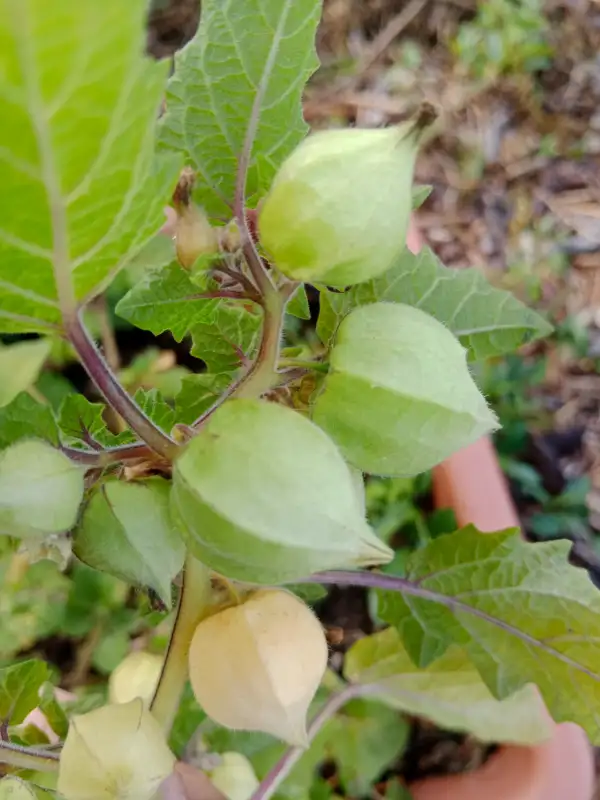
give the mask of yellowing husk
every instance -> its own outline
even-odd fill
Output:
[[[189,270],[200,256],[207,256],[217,253],[219,249],[218,237],[217,232],[211,225],[203,210],[191,204],[183,207],[179,210],[175,230],[175,241],[177,257],[183,267]]]
[[[244,755],[236,752],[226,752],[220,755],[220,763],[210,773],[211,782],[218,789],[230,800],[248,800],[257,788],[259,783],[251,763]]]
[[[76,716],[72,719],[61,755],[57,789],[66,800],[150,800],[162,782],[172,771],[176,759],[169,749],[159,725],[139,698],[126,704],[108,705],[83,715]]]
[[[129,653],[122,662],[114,669],[109,678],[108,686],[109,692],[109,699],[111,703],[127,703],[139,697],[147,707],[152,698],[161,673],[163,659],[159,655],[141,651]]]
[[[320,623],[307,606],[292,594],[282,590],[259,590],[241,604],[222,611],[202,621],[194,632],[189,655],[190,679],[196,699],[213,720],[227,728],[265,732],[296,745],[307,745],[306,714],[326,669],[328,653],[325,637]]]

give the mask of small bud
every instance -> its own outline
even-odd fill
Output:
[[[291,279],[342,287],[365,281],[386,271],[404,247],[412,204],[412,182],[415,159],[422,131],[432,120],[428,107],[417,119],[392,128],[375,130],[352,129],[317,132],[304,140],[282,165],[259,212],[259,231],[261,243],[277,268]]]
[[[306,714],[326,669],[328,654],[327,643],[320,623],[307,606],[295,596],[283,590],[262,590],[250,595],[242,604],[219,612],[201,622],[194,633],[189,654],[190,681],[196,698],[207,714],[217,723],[235,730],[262,731],[296,745],[307,746]]]
[[[162,670],[163,660],[159,655],[141,651],[129,653],[122,662],[114,669],[109,678],[108,685],[109,699],[110,703],[127,703],[136,698],[141,698],[147,708],[152,698]]]
[[[174,463],[171,511],[193,553],[211,569],[228,577],[252,583],[275,584],[296,580],[320,570],[371,565],[388,562],[393,553],[372,531],[366,521],[354,480],[347,465],[332,440],[304,416],[284,406],[260,400],[236,399],[227,402],[216,411]]]
[[[84,490],[84,471],[82,467],[72,462],[67,456],[44,441],[36,440],[22,440],[0,452],[0,534],[38,540],[68,531],[75,523]]]
[[[377,303],[357,308],[341,321],[330,356],[330,369],[313,409],[313,418],[335,441],[350,464],[366,473],[403,477],[413,476],[434,466],[456,451],[497,428],[497,421],[470,375],[466,360],[466,352],[459,342],[440,322],[417,308],[400,304]]]
[[[173,770],[175,758],[168,747],[158,723],[144,706],[141,700],[137,699],[127,704],[107,705],[88,713],[72,718],[66,740],[61,753],[57,790],[67,800],[151,800],[162,782]]]
[[[239,228],[235,220],[231,220],[229,223],[218,231],[220,248],[223,251],[233,253],[239,251],[241,247],[241,237]]]
[[[219,244],[216,230],[212,227],[204,211],[197,206],[191,204],[178,210],[178,216],[175,228],[175,241],[177,258],[184,268],[190,269],[201,256],[210,256],[217,253],[219,249]]]
[[[188,270],[192,268],[197,260],[203,256],[211,257],[219,251],[219,244],[217,231],[212,227],[206,215],[202,209],[194,204],[192,196],[196,178],[194,170],[190,167],[185,167],[181,172],[178,183],[173,194],[173,202],[177,215],[175,226],[175,241],[177,258],[182,266]]]
[[[260,785],[250,761],[242,754],[235,752],[226,752],[220,755],[220,762],[209,774],[212,783],[218,789],[230,800],[248,800]]]

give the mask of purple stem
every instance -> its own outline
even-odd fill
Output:
[[[312,741],[323,726],[342,706],[352,699],[372,693],[378,688],[373,685],[348,685],[340,691],[331,695],[320,710],[311,721],[307,730],[309,741]],[[286,751],[265,777],[250,798],[250,800],[269,800],[307,749],[301,747],[293,746]]]
[[[66,333],[88,375],[106,401],[125,421],[138,436],[154,451],[168,460],[173,460],[179,448],[165,433],[158,428],[133,400],[115,376],[81,322],[79,315],[73,315],[66,324]]]
[[[61,451],[73,461],[91,467],[95,466],[102,467],[112,464],[131,460],[140,459],[151,458],[154,452],[149,446],[142,442],[139,442],[95,451],[65,446],[61,446]]]
[[[340,571],[322,572],[294,582],[359,586],[399,592],[403,594],[416,597],[445,606],[454,612],[458,612],[476,617],[519,639],[523,642],[544,652],[565,664],[577,673],[581,673],[595,681],[600,681],[597,673],[555,648],[546,640],[537,638],[523,631],[506,621],[493,616],[484,611],[458,599],[426,588],[405,578],[368,571]]]

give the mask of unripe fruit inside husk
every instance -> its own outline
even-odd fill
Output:
[[[349,463],[366,473],[404,477],[415,475],[432,467],[456,451],[497,427],[497,421],[470,375],[466,360],[466,352],[457,339],[437,320],[416,308],[400,304],[377,303],[357,308],[341,321],[330,356],[330,370],[312,410],[313,420],[326,431],[337,444]]]
[[[70,460],[67,456],[43,440],[20,440],[0,453],[0,533],[25,539],[43,539],[48,536],[68,531],[75,523],[84,490],[84,469]]]
[[[73,538],[73,552],[82,562],[95,569],[106,572],[128,583],[153,589],[168,607],[171,602],[171,582],[182,568],[185,555],[185,546],[170,514],[170,483],[163,478],[151,477],[143,480],[125,481],[109,478],[98,484],[88,494],[87,501]]]
[[[139,697],[148,708],[152,698],[162,670],[163,660],[159,655],[142,651],[129,653],[122,662],[113,671],[108,680],[109,699],[110,703],[126,703]]]
[[[213,570],[236,580],[271,585],[299,579],[320,570],[371,565],[388,562],[393,553],[367,525],[355,482],[346,463],[330,438],[304,416],[284,406],[260,400],[235,399],[227,402],[217,410],[175,461],[171,494],[171,513],[195,556]]]
[[[57,790],[67,800],[151,800],[162,782],[172,771],[176,759],[168,747],[159,724],[144,706],[142,701],[138,699],[126,704],[107,705],[86,714],[75,716],[71,720],[67,737],[61,753]]]
[[[303,141],[282,165],[259,211],[259,238],[268,256],[279,270],[292,279],[341,287],[365,281],[389,270],[396,255],[404,248],[412,204],[412,183],[414,166],[421,132],[432,120],[430,109],[414,120],[389,129],[353,129],[324,131],[313,134]]]
[[[262,731],[296,745],[307,746],[306,714],[327,667],[328,649],[324,633],[318,620],[306,605],[292,594],[283,590],[260,590],[251,595],[240,605],[223,610],[199,623],[194,634],[189,653],[189,675],[194,695],[207,714],[217,723],[235,730]]]

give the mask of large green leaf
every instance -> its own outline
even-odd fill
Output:
[[[190,279],[189,273],[175,261],[165,267],[147,272],[141,279],[118,303],[116,310],[119,315],[138,327],[150,331],[156,335],[170,330],[177,342],[181,341],[191,328],[202,321],[211,319],[219,300],[202,297],[206,292]]]
[[[321,12],[321,2],[316,0],[204,0],[200,25],[196,36],[176,57],[176,70],[168,85],[167,112],[161,124],[160,141],[164,147],[182,152],[199,173],[196,197],[210,214],[230,216],[237,166],[257,97],[256,133],[250,155],[247,190],[249,195],[264,192],[269,186],[278,166],[306,134],[307,128],[302,118],[301,97],[305,82],[318,65],[313,43],[316,26]]]
[[[27,715],[38,705],[40,687],[49,679],[49,670],[45,662],[37,660],[27,660],[0,670],[0,720],[11,725],[16,725],[22,723]]]
[[[540,315],[525,306],[510,293],[493,287],[478,269],[455,270],[444,267],[431,250],[426,248],[416,255],[406,249],[390,270],[380,277],[356,286],[344,293],[335,293],[325,289],[321,291],[321,308],[317,329],[321,339],[327,346],[331,344],[341,319],[354,307],[381,301],[402,303],[415,306],[431,315],[447,326],[468,350],[470,359],[480,359],[514,350],[523,343],[550,333],[552,328]]]
[[[169,65],[155,62],[143,55],[146,0],[76,0],[54,0],[0,0],[0,67],[3,111],[0,132],[0,159],[3,165],[0,186],[0,331],[37,331],[60,325],[61,313],[100,290],[119,269],[142,248],[164,221],[163,207],[176,178],[179,162],[172,154],[157,160],[154,154],[154,127]]]
[[[344,671],[346,678],[355,683],[373,685],[377,690],[376,694],[391,705],[408,713],[425,717],[445,728],[468,732],[483,741],[529,744],[536,743],[548,737],[550,732],[548,716],[538,695],[530,684],[503,700],[496,699],[485,684],[477,670],[460,647],[452,645],[443,656],[424,669],[417,668],[410,658],[395,628],[389,628],[355,642],[346,657]]]
[[[26,390],[35,382],[44,363],[50,351],[51,343],[46,339],[30,341],[24,341],[5,346],[0,345],[0,407],[8,405],[22,391]]]
[[[564,541],[531,544],[524,542],[517,533],[509,531],[483,535],[471,526],[456,533],[440,537],[412,555],[407,564],[406,579],[382,578],[398,585],[400,592],[381,592],[379,614],[383,619],[397,627],[410,655],[424,666],[423,634],[438,640],[445,648],[454,643],[464,648],[493,694],[499,698],[507,697],[528,683],[537,685],[553,717],[557,720],[572,720],[583,726],[594,742],[600,741],[600,596],[586,572],[568,564],[569,543]]]

